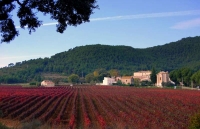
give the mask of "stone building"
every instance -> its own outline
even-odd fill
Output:
[[[139,79],[141,81],[152,81],[150,79],[151,71],[137,71],[139,72],[134,72],[133,75],[134,80],[135,79]]]
[[[166,83],[170,82],[169,74],[167,70],[167,72],[162,71],[158,73],[157,76],[157,81],[156,86],[158,87],[162,87],[162,84],[163,82]]]
[[[113,85],[113,83],[116,83],[115,78],[105,77],[104,78],[103,83],[100,84],[103,85]]]
[[[121,79],[122,84],[134,84],[134,80],[132,76],[122,76]]]
[[[41,82],[41,86],[48,87],[54,87],[55,85],[55,83],[49,80],[45,80]]]

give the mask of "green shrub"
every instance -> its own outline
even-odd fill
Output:
[[[0,124],[0,129],[11,129],[1,123]]]
[[[31,122],[27,122],[22,124],[22,128],[20,129],[37,129],[43,124],[38,120],[32,120]]]
[[[142,81],[140,82],[141,86],[152,86],[153,85],[152,82],[148,81]]]
[[[162,86],[165,87],[174,87],[175,85],[169,82],[162,82]]]
[[[0,117],[1,119],[4,115],[2,110],[0,110]],[[1,129],[1,128],[0,127],[0,129]]]
[[[41,85],[40,82],[31,82],[28,84],[32,87],[36,87]]]
[[[190,120],[189,129],[200,129],[200,112],[192,116]]]
[[[36,82],[30,82],[29,85],[33,85],[36,86]]]

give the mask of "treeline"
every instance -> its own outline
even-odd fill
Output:
[[[170,72],[170,79],[175,82],[176,86],[177,84],[179,85],[181,81],[185,86],[190,86],[195,87],[200,86],[200,70],[196,71],[193,70],[189,68],[179,68],[181,69],[177,69]]]
[[[112,69],[117,69],[121,75],[131,75],[135,71],[152,69],[153,67],[158,70],[173,71],[171,70],[187,67],[196,71],[200,68],[200,37],[199,36],[195,37],[190,37],[182,39],[176,42],[169,43],[161,46],[157,46],[149,48],[143,49],[134,48],[127,46],[114,46],[95,44],[97,45],[89,45],[76,47],[67,51],[59,53],[54,55],[49,58],[40,59],[33,59],[26,61],[13,63],[12,61],[8,66],[10,67],[0,68],[0,81],[4,83],[29,82],[33,80],[39,81],[39,80],[43,79],[42,73],[57,73],[68,76],[72,74],[76,74],[80,76],[84,75],[85,76],[90,73],[99,68],[102,68],[108,71]]]
[[[0,76],[0,83],[12,84],[15,83],[25,83],[33,81],[35,81],[39,82],[43,80],[44,79],[41,75],[41,74],[36,71],[38,70],[28,69],[27,70],[23,70],[15,72],[11,72],[5,73],[4,74]],[[7,70],[5,69],[4,69],[5,71]]]
[[[106,77],[114,77],[123,76],[127,74],[122,75],[119,70],[115,69],[108,70],[101,68],[98,69],[95,69],[95,70],[89,73],[84,76],[82,75],[74,74],[74,73],[67,76],[64,77],[66,78],[59,78],[51,79],[53,78],[49,79],[53,81],[57,84],[59,84],[59,82],[76,83],[89,83],[93,84],[98,83],[102,83],[105,76]],[[170,78],[174,83],[175,81],[175,85],[180,85],[180,83],[183,83],[185,87],[186,86],[195,87],[200,86],[200,70],[194,71],[196,70],[186,67],[182,67],[184,68],[176,69],[174,70],[169,73]],[[20,71],[17,73],[10,76],[9,75],[5,76],[0,76],[0,83],[14,83],[33,82],[41,82],[41,81],[46,78],[43,77],[39,74],[33,74],[38,70],[34,71],[29,71],[27,70],[26,72],[22,71]],[[137,80],[134,80],[134,83],[138,85],[142,85],[144,83],[144,85],[151,84],[151,85],[155,83],[156,83],[156,77],[154,81],[154,82],[137,82]],[[155,74],[155,75],[160,71],[156,69]],[[133,71],[130,75],[131,76],[133,75]]]
[[[76,74],[72,74],[68,76],[68,82],[71,83],[89,83],[93,84],[98,83],[102,83],[104,79],[104,77],[118,77],[120,75],[118,70],[114,69],[112,69],[108,71],[104,70],[106,69],[101,68],[100,69],[96,69],[96,70],[90,73],[89,73],[84,77],[80,77],[80,76]]]

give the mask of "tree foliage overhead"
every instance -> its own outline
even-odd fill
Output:
[[[16,7],[17,3],[19,7],[17,13],[20,23],[20,27],[23,28],[27,27],[30,33],[42,25],[42,21],[38,20],[37,13],[40,12],[44,14],[44,15],[49,14],[51,19],[55,20],[58,22],[57,27],[57,32],[63,33],[67,26],[68,25],[72,26],[76,26],[84,22],[89,22],[90,15],[92,14],[94,9],[99,7],[96,4],[96,0],[22,0],[1,0],[0,3],[0,32],[2,37],[1,42],[9,42],[19,35],[19,32],[17,31],[12,18],[12,12]]]

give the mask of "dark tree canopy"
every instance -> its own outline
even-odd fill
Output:
[[[197,76],[190,78],[193,72],[200,70],[200,36],[191,38],[190,37],[183,39],[179,41],[170,43],[166,45],[158,46],[153,47],[144,49],[133,48],[128,46],[121,46],[99,45],[101,44],[93,45],[79,46],[64,52],[58,53],[54,55],[49,58],[44,58],[32,59],[27,61],[17,62],[10,62],[9,67],[0,68],[0,83],[27,83],[31,79],[40,80],[39,75],[43,73],[57,73],[67,75],[76,74],[80,77],[84,75],[86,82],[97,82],[102,79],[105,75],[107,76],[130,75],[135,71],[147,70],[152,69],[152,73],[154,73],[152,67],[156,71],[161,71],[161,70],[170,72],[170,79],[177,84],[183,80],[185,86],[189,85],[192,79],[194,85],[200,85],[200,71]],[[154,74],[154,79],[156,79],[156,74]]]
[[[94,9],[99,7],[96,4],[96,0],[0,0],[0,28],[1,38],[2,36],[1,42],[9,42],[19,35],[19,33],[16,29],[13,21],[12,18],[11,12],[15,9],[17,4],[19,5],[18,12],[17,10],[17,15],[20,21],[20,27],[23,28],[27,27],[30,33],[42,25],[42,21],[38,20],[37,13],[40,12],[44,14],[44,15],[49,14],[51,18],[52,19],[57,21],[59,23],[55,26],[57,27],[57,32],[63,33],[67,26],[68,25],[72,26],[76,26],[84,22],[89,22],[90,15],[92,14]]]
[[[156,73],[157,75],[155,68],[153,66],[151,73],[150,78],[153,84],[155,84],[157,81],[157,77]]]

